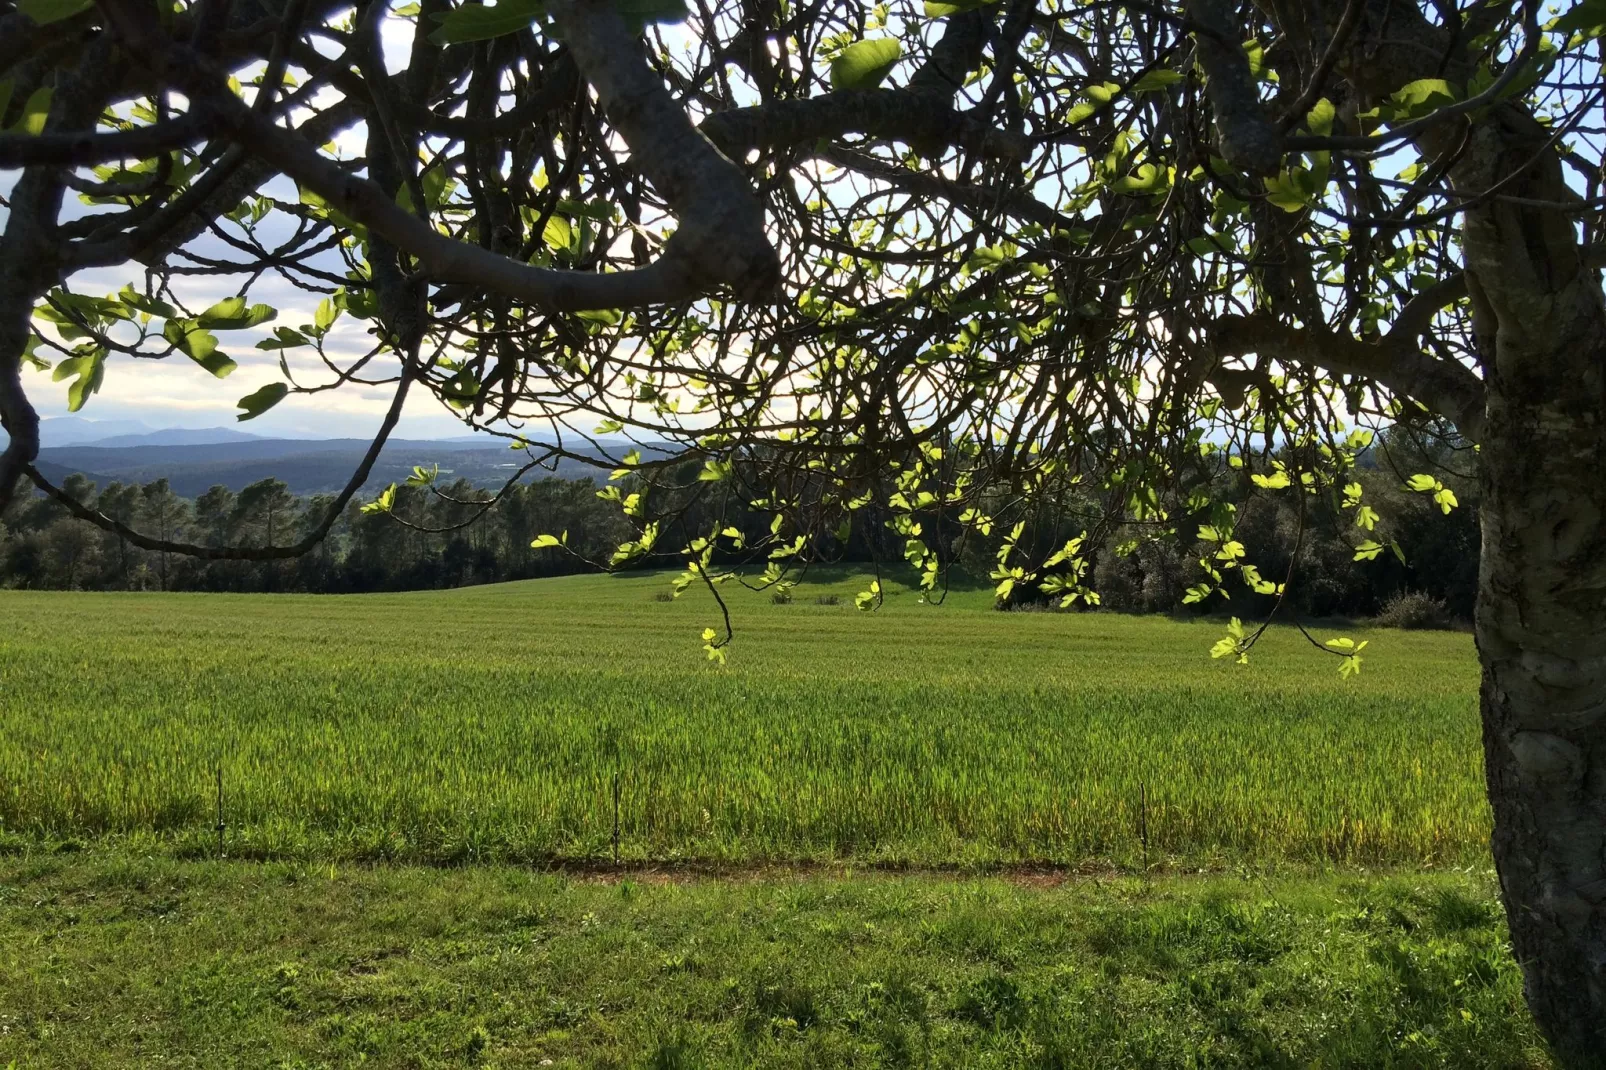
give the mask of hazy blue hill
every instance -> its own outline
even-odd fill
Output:
[[[120,447],[174,445],[209,445],[221,443],[260,440],[261,436],[221,427],[199,429],[173,428],[138,434],[115,435],[82,444],[100,447]]]
[[[61,486],[68,476],[74,473],[78,473],[86,476],[100,486],[113,481],[110,477],[100,473],[60,465],[40,458],[36,463],[36,467],[45,478],[56,485]]]
[[[147,434],[155,430],[148,425],[136,420],[97,420],[68,416],[40,420],[40,433],[42,444],[46,446],[65,446],[81,444],[114,436],[123,436]],[[0,428],[0,444],[7,442],[9,436]]]
[[[115,446],[102,443],[41,449],[41,469],[48,475],[74,471],[89,474],[101,485],[110,480],[144,483],[166,477],[178,494],[192,498],[218,483],[237,491],[252,482],[271,477],[283,480],[297,496],[337,491],[344,486],[370,444],[366,439],[299,440],[251,439],[198,445],[151,444]],[[479,441],[396,440],[388,443],[370,477],[369,486],[380,486],[407,478],[414,466],[439,464],[446,478],[462,477],[485,486],[500,484],[522,465],[525,455]],[[532,474],[579,478],[598,475],[598,468],[566,460],[555,471]]]

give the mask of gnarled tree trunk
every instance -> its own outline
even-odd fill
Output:
[[[1483,451],[1483,547],[1476,636],[1483,669],[1481,699],[1489,795],[1494,813],[1493,853],[1500,876],[1516,955],[1524,969],[1529,1006],[1566,1065],[1606,1066],[1606,522],[1606,414],[1600,371],[1606,337],[1581,341],[1596,363],[1592,379],[1551,380],[1563,396],[1538,394],[1532,382],[1502,383],[1490,395],[1491,439]]]
[[[1576,239],[1572,215],[1552,206],[1570,199],[1554,152],[1543,151],[1544,133],[1528,116],[1508,111],[1475,128],[1456,184],[1474,194],[1516,169],[1521,179],[1468,212],[1462,234],[1488,401],[1479,462],[1483,487],[1481,564],[1476,633],[1483,674],[1481,701],[1489,794],[1494,816],[1493,852],[1530,1009],[1565,1066],[1606,1067],[1606,302],[1596,273]]]
[[[1529,1006],[1566,1066],[1606,1066],[1606,325],[1597,307],[1569,308],[1558,299],[1554,331],[1526,346],[1503,338],[1499,347],[1509,359],[1489,379],[1488,427],[1481,455],[1483,543],[1476,636],[1483,669],[1481,699],[1489,795],[1494,813],[1493,851],[1504,894],[1514,950],[1524,969]]]

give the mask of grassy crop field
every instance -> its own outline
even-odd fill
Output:
[[[659,602],[666,577],[574,578],[438,593],[351,597],[0,594],[0,1067],[383,1067],[852,1068],[1547,1067],[1523,998],[1488,865],[1471,640],[1449,633],[1378,633],[1358,680],[1294,634],[1274,629],[1243,668],[1209,659],[1220,622],[991,611],[986,591],[957,592],[940,608],[895,585],[877,614],[852,608],[864,577],[830,573],[798,589],[791,605],[732,591],[737,640],[726,667],[705,661],[698,636],[718,615],[706,597]]]
[[[538,863],[611,859],[618,783],[618,850],[624,860],[732,864],[809,861],[953,866],[1310,863],[1437,865],[1484,861],[1488,830],[1475,709],[1476,667],[1468,635],[1388,632],[1372,636],[1364,673],[1348,681],[1292,630],[1274,628],[1243,668],[1208,658],[1220,622],[991,611],[986,591],[957,592],[938,608],[893,585],[883,610],[861,614],[851,603],[864,578],[833,573],[797,589],[792,605],[733,590],[736,642],[723,669],[703,659],[697,634],[719,618],[706,594],[661,603],[665,576],[577,577],[445,592],[343,597],[0,593],[0,843],[107,842],[191,858],[215,854],[219,778],[228,857],[291,860]]]

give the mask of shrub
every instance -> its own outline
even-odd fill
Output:
[[[1452,620],[1445,601],[1423,592],[1403,591],[1390,598],[1385,604],[1374,622],[1378,626],[1413,630],[1450,628]]]
[[[1063,612],[1057,599],[1053,601],[1045,601],[1037,600],[1013,602],[1006,601],[996,603],[994,608],[1002,611],[1020,613],[1056,613]]]
[[[771,592],[770,599],[773,605],[785,605],[793,603],[793,596],[789,588],[778,588]]]

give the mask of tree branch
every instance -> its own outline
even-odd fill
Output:
[[[643,174],[662,193],[679,218],[679,226],[664,253],[664,259],[684,258],[695,286],[703,288],[714,282],[731,285],[739,295],[750,298],[769,292],[779,280],[779,258],[764,231],[764,209],[744,174],[693,127],[689,117],[648,65],[639,37],[630,31],[610,0],[555,0],[549,6],[558,33],[574,56],[577,67],[596,90],[605,115],[624,138]]]
[[[705,118],[698,128],[729,155],[739,157],[749,151],[792,147],[851,134],[906,142],[928,157],[951,145],[958,145],[979,155],[1012,160],[1026,159],[1031,143],[1024,136],[996,129],[987,120],[954,109],[951,99],[981,62],[992,16],[982,9],[951,17],[926,62],[911,77],[905,87],[896,89],[840,90],[803,100],[768,100],[762,104],[715,113]]]
[[[0,168],[16,168],[37,165],[66,166],[89,166],[126,158],[144,158],[168,152],[210,135],[217,123],[209,108],[197,106],[183,116],[130,130],[107,133],[82,132],[36,135],[0,133]]]
[[[1228,0],[1188,0],[1188,15],[1201,29],[1196,35],[1198,60],[1208,76],[1206,91],[1215,113],[1219,154],[1234,168],[1252,176],[1276,174],[1283,154],[1283,138],[1260,102],[1258,89],[1242,47],[1231,43],[1239,27],[1235,4]]]
[[[1408,301],[1395,319],[1386,337],[1388,343],[1411,344],[1431,327],[1433,318],[1440,310],[1468,295],[1467,274],[1463,271],[1448,276],[1421,290]],[[1595,270],[1606,268],[1606,245],[1592,245],[1581,250],[1584,267]]]
[[[1227,315],[1214,323],[1210,331],[1210,346],[1216,359],[1255,353],[1287,365],[1311,364],[1333,374],[1358,376],[1375,381],[1398,394],[1412,398],[1455,423],[1460,433],[1470,441],[1479,442],[1484,430],[1484,385],[1476,374],[1460,364],[1439,359],[1422,352],[1415,336],[1403,340],[1391,336],[1376,344],[1325,331],[1291,326],[1264,312],[1247,316]]]
[[[904,141],[930,156],[952,143],[984,156],[1020,160],[1029,154],[1027,138],[994,128],[932,95],[893,90],[838,90],[811,99],[778,101],[716,113],[705,118],[698,128],[718,147],[734,157],[751,150],[786,148],[855,133],[879,139]]]
[[[294,135],[251,110],[226,88],[225,75],[205,58],[165,37],[156,21],[154,9],[137,0],[99,0],[110,21],[146,63],[196,101],[208,101],[217,112],[226,135],[419,261],[422,272],[436,281],[469,283],[557,311],[625,308],[687,300],[726,284],[748,299],[769,291],[779,279],[779,258],[764,232],[762,207],[742,172],[699,133],[647,64],[640,43],[608,0],[558,0],[549,7],[557,28],[643,172],[676,211],[680,224],[658,261],[644,268],[609,275],[537,268],[445,236],[398,205],[377,183],[351,175]]]
[[[1035,198],[1025,189],[991,187],[958,182],[932,174],[890,164],[869,155],[845,149],[829,148],[818,154],[833,164],[886,182],[898,188],[924,196],[941,198],[974,212],[999,212],[1048,227],[1069,229],[1078,225],[1080,221]]]

